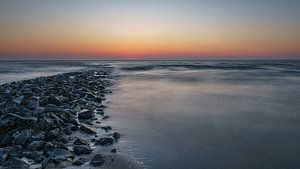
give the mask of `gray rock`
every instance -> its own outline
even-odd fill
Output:
[[[89,119],[94,117],[95,116],[93,110],[89,110],[85,109],[81,111],[78,113],[78,118],[81,119]]]
[[[82,166],[86,161],[86,159],[84,158],[80,158],[76,160],[73,162],[73,165],[78,166]]]
[[[56,105],[52,104],[48,104],[45,108],[45,112],[55,112],[59,111],[59,109]]]
[[[4,163],[7,159],[9,152],[9,150],[8,149],[0,148],[0,164]]]
[[[98,141],[97,139],[95,145],[98,145],[105,146],[113,144],[114,141],[113,138],[107,137],[103,137],[105,138],[100,138]]]
[[[69,151],[64,149],[58,148],[54,148],[56,149],[53,149],[49,151],[46,152],[46,155],[51,158],[57,162],[65,161],[66,160],[70,158],[73,158],[74,157],[72,153]]]
[[[81,127],[80,125],[80,130],[88,134],[96,134],[97,133],[95,128],[86,126],[87,125],[82,125]]]
[[[28,145],[27,150],[32,151],[36,151],[43,150],[46,142],[44,141],[34,141]]]
[[[30,100],[27,107],[30,109],[36,109],[36,108],[40,106],[38,105],[40,105],[38,101],[34,100]]]
[[[75,145],[89,145],[89,142],[86,140],[78,138],[78,140],[77,138],[74,142]]]
[[[104,162],[104,157],[100,154],[98,154],[94,156],[90,163],[92,166],[96,167],[102,165]]]
[[[75,146],[74,147],[74,152],[76,155],[89,154],[93,151],[92,150],[89,146],[83,145],[77,145]]]
[[[30,138],[31,136],[31,130],[27,129],[23,129],[25,130],[21,130],[19,134],[18,134],[14,140],[14,144],[17,145],[25,145]]]

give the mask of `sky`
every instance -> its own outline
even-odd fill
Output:
[[[130,59],[201,58],[300,58],[300,0],[295,0],[162,0],[53,0],[49,1],[33,0],[0,0],[0,59],[98,59]]]

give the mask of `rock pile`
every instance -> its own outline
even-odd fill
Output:
[[[112,92],[108,88],[111,84],[109,73],[109,69],[98,69],[81,72],[75,72],[46,77],[40,77],[35,79],[20,81],[2,85],[0,87],[0,168],[19,168],[23,169],[30,168],[47,168],[57,166],[61,163],[66,163],[72,165],[82,165],[87,163],[86,159],[81,157],[76,159],[75,156],[80,155],[90,154],[93,150],[90,146],[93,141],[95,145],[107,146],[114,143],[120,138],[120,134],[116,132],[103,138],[87,140],[74,136],[77,132],[89,135],[97,135],[97,130],[102,130],[107,131],[111,130],[111,126],[95,127],[94,122],[101,123],[100,121],[109,117],[104,115],[102,101],[105,100],[105,94]],[[101,165],[104,161],[103,155],[97,154],[89,163],[94,166]],[[99,121],[95,115],[103,117]]]

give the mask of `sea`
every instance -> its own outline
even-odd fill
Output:
[[[113,146],[121,152],[129,155],[131,159],[140,164],[141,168],[152,169],[300,169],[300,60],[186,60],[142,61],[102,61],[96,60],[82,61],[58,61],[36,60],[34,61],[0,61],[0,84],[43,76],[55,75],[60,73],[85,70],[101,66],[111,67],[113,71],[113,79],[112,94],[108,95],[106,102],[107,107],[106,112],[110,117],[106,122],[115,130],[119,131],[122,135],[121,139]]]

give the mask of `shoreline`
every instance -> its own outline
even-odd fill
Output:
[[[110,86],[113,85],[111,76],[112,68],[101,67],[96,69],[71,72],[50,76],[40,77],[33,79],[13,82],[0,85],[0,156],[0,168],[60,168],[92,168],[100,166],[107,168],[138,168],[138,166],[123,154],[114,149],[112,145],[117,142],[121,134],[113,130],[112,127],[105,124],[105,119],[109,118],[104,112],[106,107],[103,103],[106,95],[111,93]]]

